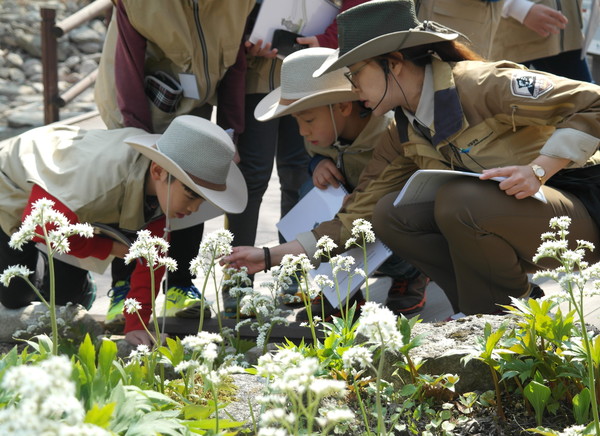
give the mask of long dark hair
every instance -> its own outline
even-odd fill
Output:
[[[438,42],[402,49],[397,52],[389,53],[381,58],[394,58],[394,53],[401,53],[404,59],[412,62],[418,66],[424,66],[431,63],[431,55],[435,53],[439,56],[442,61],[449,62],[457,62],[467,60],[477,60],[481,61],[485,59],[463,44],[455,41],[442,41]]]

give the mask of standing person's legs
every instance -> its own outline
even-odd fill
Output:
[[[310,157],[305,148],[303,139],[299,132],[297,121],[290,115],[280,118],[276,160],[277,164],[277,170],[281,187],[281,197],[280,212],[282,217],[292,209],[298,201],[300,197],[300,189],[305,182],[309,179],[308,168]],[[285,242],[280,234],[280,243]]]
[[[255,241],[260,207],[271,176],[276,151],[278,130],[280,119],[275,119],[265,122],[260,122],[254,118],[254,109],[259,102],[266,94],[251,94],[246,96],[245,110],[246,116],[245,130],[239,137],[237,146],[240,157],[239,167],[247,184],[248,194],[248,202],[244,211],[239,214],[228,214],[229,229],[234,235],[233,245],[254,245]]]
[[[486,182],[477,180],[457,179],[441,187],[437,194],[435,203],[399,208],[393,207],[394,194],[384,197],[378,204],[375,211],[374,222],[376,232],[397,254],[411,262],[439,284],[447,294],[454,308],[467,314],[496,312],[499,304],[510,304],[510,297],[524,296],[530,289],[527,274],[543,267],[557,267],[556,262],[544,261],[537,265],[533,264],[532,258],[541,242],[540,235],[549,230],[548,225],[550,218],[558,216],[569,216],[578,224],[571,229],[569,240],[585,239],[597,245],[600,240],[600,232],[580,201],[571,195],[548,187],[543,188],[549,204],[532,199],[517,200],[501,191],[495,182]],[[598,260],[599,255],[593,253],[589,260],[594,262]]]
[[[525,62],[523,63],[535,69],[576,80],[588,82],[593,82],[589,67],[585,58],[581,59],[581,50],[571,50],[573,51],[563,52],[557,55]]]

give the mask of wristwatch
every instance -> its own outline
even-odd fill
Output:
[[[541,184],[544,184],[544,177],[546,176],[546,172],[544,168],[536,164],[532,164],[531,167],[535,176],[537,177]]]

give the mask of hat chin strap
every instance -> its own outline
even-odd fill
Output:
[[[165,214],[165,227],[163,230],[163,239],[167,240],[169,235],[171,231],[170,224],[170,196],[173,177],[169,171],[168,175],[167,182],[168,187],[167,192],[167,204]],[[161,331],[165,331],[166,315],[166,300],[163,304],[162,317],[162,322]],[[165,277],[165,290],[169,289],[169,270],[165,267],[164,279]]]
[[[390,72],[388,67],[383,68],[385,67],[382,66],[385,78],[385,89],[378,103],[372,108],[371,107],[371,111],[375,111],[377,109],[384,99],[388,91],[388,76],[389,72]],[[392,77],[394,77],[392,73]],[[387,65],[387,64],[388,63],[384,64]]]
[[[335,138],[333,146],[334,145],[338,143],[338,134],[335,120],[332,107],[334,106],[331,104],[330,104],[328,105],[331,118],[334,132]]]

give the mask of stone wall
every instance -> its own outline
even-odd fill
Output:
[[[0,138],[13,136],[23,130],[43,125],[43,96],[40,29],[41,25],[40,7],[44,7],[57,9],[57,22],[67,17],[91,2],[91,0],[57,0],[53,1],[31,0],[1,0],[0,5]],[[100,17],[75,29],[58,40],[58,65],[59,88],[62,93],[98,67],[103,41],[106,30],[105,17]],[[93,90],[90,88],[60,110],[61,119],[67,118],[94,110]]]

